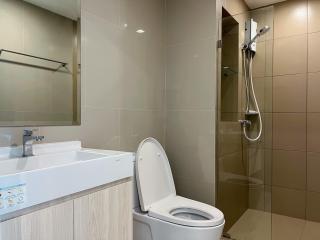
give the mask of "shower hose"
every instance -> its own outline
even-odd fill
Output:
[[[259,140],[262,134],[263,127],[261,114],[257,100],[253,83],[252,69],[252,65],[254,54],[255,53],[250,50],[246,49],[243,49],[243,59],[244,75],[246,91],[246,113],[250,115],[250,102],[251,98],[252,98],[254,106],[258,114],[259,122],[259,128],[258,135],[254,138],[250,137],[248,134],[248,127],[250,127],[249,121],[242,124],[243,132],[244,135],[247,140],[251,142],[255,142]],[[251,97],[250,90],[252,94],[252,96]]]

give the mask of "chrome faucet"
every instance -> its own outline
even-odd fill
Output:
[[[43,140],[44,138],[44,136],[34,136],[33,133],[38,130],[24,130],[23,135],[23,157],[27,157],[35,155],[33,153],[33,142],[36,141],[38,142]]]

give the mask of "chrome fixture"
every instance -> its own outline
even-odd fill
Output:
[[[33,133],[38,130],[24,130],[23,135],[23,157],[26,157],[33,156],[33,142],[36,141],[38,142],[43,140],[44,138],[44,136],[34,136]]]
[[[260,30],[253,38],[244,45],[244,49],[250,49],[252,50],[251,48],[253,43],[254,44],[259,37],[267,33],[270,29],[270,27],[268,26],[266,26],[261,29]],[[252,51],[256,52],[256,49],[255,49]]]
[[[249,141],[254,142],[259,140],[262,134],[263,126],[261,114],[258,103],[256,98],[255,91],[253,83],[252,68],[252,64],[254,56],[256,52],[256,40],[260,37],[265,34],[270,30],[269,26],[263,27],[257,34],[257,23],[252,20],[246,21],[246,39],[242,49],[243,57],[244,78],[246,90],[246,104],[245,117],[247,118],[251,116],[258,116],[259,120],[259,130],[258,135],[254,138],[249,137],[247,132],[251,125],[252,121],[247,119],[243,120],[238,120],[241,124],[245,138]]]

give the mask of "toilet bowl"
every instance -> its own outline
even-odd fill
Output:
[[[136,157],[135,170],[136,179],[134,192],[136,201],[135,202],[133,212],[133,240],[220,240],[224,225],[224,216],[222,212],[216,208],[206,204],[179,196],[177,196],[170,166],[168,159],[164,150],[159,142],[152,138],[146,138],[139,146]]]

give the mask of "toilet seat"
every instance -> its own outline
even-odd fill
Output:
[[[193,227],[212,227],[220,225],[224,223],[224,216],[221,211],[209,205],[196,201],[185,198],[178,196],[172,196],[167,198],[152,205],[152,206],[149,210],[148,215],[155,218],[165,221],[181,225]]]
[[[152,138],[148,138],[140,143],[136,157],[136,176],[140,205],[142,211],[147,212],[149,216],[155,218],[168,222],[181,225],[193,227],[211,227],[220,225],[224,223],[224,217],[221,211],[209,205],[182,197],[176,195],[176,191],[170,166],[168,159],[164,150],[159,142]]]

